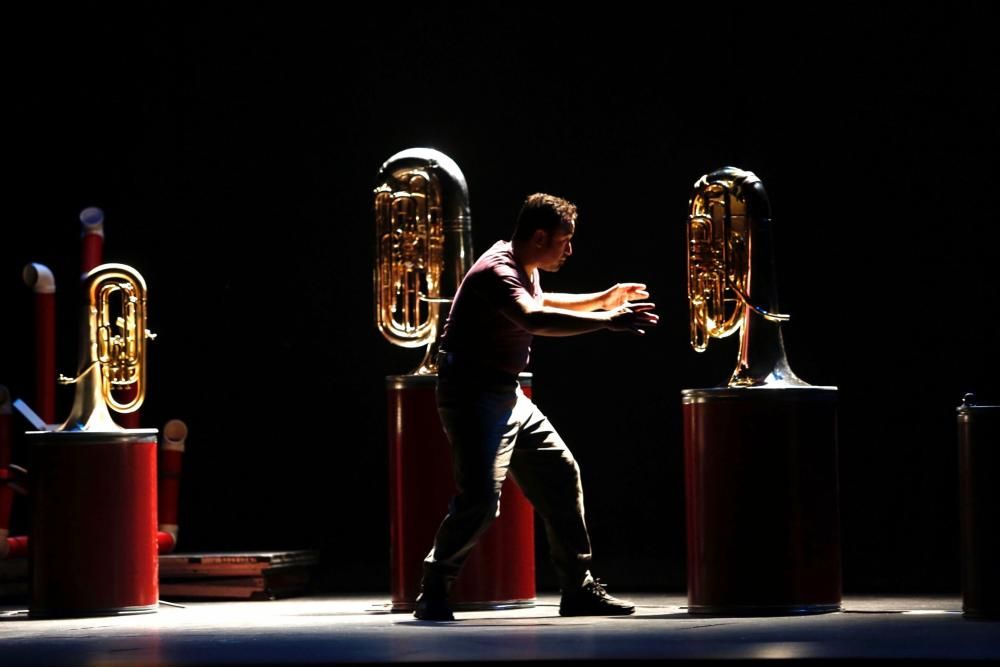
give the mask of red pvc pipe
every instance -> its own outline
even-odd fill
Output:
[[[12,412],[9,392],[6,387],[0,385],[0,559],[8,556],[11,550],[12,541],[18,538],[8,538],[13,502],[13,490],[9,483],[11,474],[10,468],[11,456],[11,418]]]
[[[82,229],[81,235],[82,241],[82,275],[86,275],[89,271],[103,263],[104,227],[104,211],[98,207],[88,207],[81,211],[79,217]],[[129,429],[140,429],[140,414],[137,410],[130,413],[118,414],[114,416],[116,422],[124,428]],[[120,390],[113,390],[118,401],[127,403],[134,388]]]
[[[6,545],[7,553],[1,558],[12,558],[27,557],[28,553],[28,538],[25,536],[18,536],[16,537],[10,537],[6,538]],[[0,550],[4,549],[0,546]]]
[[[167,554],[172,553],[176,545],[176,539],[174,535],[168,532],[160,531],[157,534],[157,538],[158,554]]]
[[[177,418],[167,422],[163,429],[163,438],[160,452],[158,512],[160,543],[160,553],[170,553],[176,544],[178,529],[178,507],[179,489],[183,454],[185,450],[185,443],[188,432],[186,424]],[[169,538],[169,543],[165,543],[165,538]]]
[[[39,262],[26,265],[22,273],[25,284],[34,291],[35,326],[36,334],[36,361],[35,402],[34,409],[46,424],[53,424],[56,419],[56,374],[55,353],[56,345],[55,296],[56,288],[54,276],[49,268]]]
[[[100,208],[94,207],[88,207],[81,211],[79,217],[82,228],[82,276],[103,262],[104,228],[103,230],[104,214]]]

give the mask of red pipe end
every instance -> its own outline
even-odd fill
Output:
[[[176,545],[176,540],[175,536],[168,532],[160,531],[157,534],[158,552],[161,554],[168,554],[172,552]]]
[[[16,537],[9,537],[5,538],[3,545],[0,545],[0,552],[7,551],[4,553],[0,553],[0,559],[6,559],[23,557],[27,557],[28,553],[28,538],[25,536],[20,536]]]

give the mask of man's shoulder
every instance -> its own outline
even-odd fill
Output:
[[[472,268],[469,273],[471,274],[480,273],[497,273],[504,274],[512,271],[517,273],[517,266],[513,256],[509,242],[503,241],[498,241],[491,248],[481,255]]]
[[[511,293],[521,289],[529,289],[525,276],[514,259],[511,251],[509,242],[499,241],[480,257],[466,275],[463,281],[463,285],[467,285],[469,289],[485,294]]]
[[[512,247],[509,241],[498,240],[488,250],[481,255],[480,261],[495,262],[512,262],[513,258]]]

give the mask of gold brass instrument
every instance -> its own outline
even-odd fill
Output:
[[[75,378],[60,376],[59,383],[76,385],[73,408],[69,418],[60,426],[59,431],[120,431],[124,430],[114,422],[107,408],[123,413],[137,411],[144,401],[146,380],[146,341],[156,338],[146,327],[146,284],[141,275],[131,267],[121,264],[102,264],[87,272],[83,278],[84,295],[79,373]]]
[[[687,230],[688,252],[688,290],[692,347],[699,352],[705,351],[710,339],[726,337],[740,330],[739,361],[729,381],[729,387],[772,386],[809,386],[794,375],[787,363],[780,327],[790,316],[777,313],[777,295],[774,272],[770,205],[761,181],[751,172],[725,166],[700,178],[695,184],[689,207]]]
[[[374,286],[377,327],[391,344],[408,348],[428,346],[423,360],[413,374],[436,374],[436,358],[439,334],[454,295],[472,260],[471,224],[466,182],[463,174],[452,159],[436,150],[425,148],[411,148],[393,155],[380,168],[374,193],[376,233],[376,260],[374,272]]]

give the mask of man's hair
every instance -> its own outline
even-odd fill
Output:
[[[549,232],[559,228],[561,224],[568,224],[574,222],[577,214],[575,205],[567,200],[552,195],[541,193],[536,193],[528,196],[523,204],[518,217],[513,236],[513,240],[527,240],[539,229]]]

